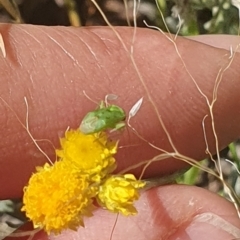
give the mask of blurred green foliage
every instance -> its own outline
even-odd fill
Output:
[[[182,26],[180,33],[182,35],[215,34],[237,34],[239,26],[239,14],[237,8],[231,4],[231,0],[188,0],[190,1],[182,0],[156,0],[164,16],[164,18],[168,26],[172,33],[176,33],[178,29],[180,19]]]
[[[138,5],[137,18],[137,25],[140,27],[146,27],[144,20],[149,24],[160,27],[161,29],[166,30],[162,17],[163,16],[165,22],[172,33],[176,33],[179,28],[179,23],[181,23],[180,35],[215,34],[237,34],[239,26],[239,16],[238,9],[231,4],[231,0],[142,0],[97,0],[98,5],[106,15],[111,24],[120,26],[127,25],[133,25],[133,7]],[[79,25],[80,22],[82,26],[106,25],[100,14],[90,0],[26,0],[0,0],[0,22],[13,21],[20,22],[19,10],[24,23],[47,25]],[[161,16],[159,11],[163,12]],[[7,12],[9,16],[7,19]]]

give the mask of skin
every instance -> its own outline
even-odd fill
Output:
[[[0,95],[13,109],[23,122],[26,117],[26,107],[23,99],[26,95],[29,104],[30,130],[35,138],[48,138],[56,147],[59,147],[58,139],[67,127],[77,128],[84,113],[96,107],[82,94],[83,90],[97,101],[103,99],[106,94],[111,93],[118,95],[119,105],[128,112],[140,97],[144,97],[143,105],[131,123],[145,138],[164,149],[171,151],[171,147],[151,105],[147,99],[146,93],[125,51],[111,30],[102,27],[81,29],[60,27],[1,25],[0,30],[5,42],[7,58],[0,57],[1,84]],[[202,131],[202,120],[208,111],[208,107],[183,67],[170,42],[161,34],[155,31],[140,29],[137,32],[134,56],[159,112],[179,152],[197,159],[205,158],[205,144]],[[169,185],[154,188],[144,193],[136,204],[139,214],[134,217],[126,218],[119,216],[112,239],[171,239],[204,239],[221,239],[233,239],[233,236],[211,224],[196,221],[196,216],[209,213],[216,214],[228,222],[227,227],[233,225],[240,229],[240,222],[232,204],[217,195],[196,187]],[[4,199],[22,196],[22,190],[36,166],[42,165],[46,161],[33,144],[26,131],[6,105],[2,103],[0,121],[1,130],[0,155],[0,181],[1,185],[0,198]],[[209,37],[192,39],[178,38],[177,43],[188,68],[206,95],[211,96],[214,81],[221,64],[228,58],[223,56],[228,53],[229,46],[238,43],[239,38],[222,36],[213,40]],[[218,98],[214,111],[220,149],[239,136],[240,130],[240,81],[239,54],[236,55],[230,69],[226,73],[220,86]],[[69,231],[57,237],[49,237],[56,239],[109,239],[117,216],[99,208],[92,218],[86,219],[86,228],[80,228],[78,232]],[[121,138],[121,145],[128,146],[120,149],[117,157],[118,171],[159,154],[159,152],[143,142],[130,131],[126,131]],[[154,163],[148,168],[144,177],[159,177],[186,167],[186,163],[173,159]],[[131,42],[132,28],[117,28],[125,42]],[[214,140],[207,120],[206,125],[209,147],[214,151]],[[47,142],[40,142],[42,147],[54,160],[54,150]],[[38,237],[48,239],[44,232],[38,232]],[[132,172],[139,176],[141,169],[134,169]]]

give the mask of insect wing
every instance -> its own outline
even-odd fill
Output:
[[[86,134],[90,134],[95,133],[99,131],[96,126],[97,126],[99,120],[95,113],[96,112],[91,112],[87,114],[82,121],[79,128],[82,133]]]

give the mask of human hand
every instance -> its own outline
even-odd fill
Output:
[[[82,94],[83,89],[93,100],[100,101],[107,93],[113,93],[119,96],[117,104],[127,110],[141,97],[144,96],[144,103],[137,115],[133,120],[133,124],[142,136],[163,149],[171,150],[169,143],[129,57],[119,41],[109,28],[77,28],[28,26],[24,25],[1,25],[0,30],[6,45],[7,59],[0,58],[1,76],[1,96],[14,110],[23,122],[26,115],[26,110],[23,98],[26,96],[29,104],[29,119],[30,131],[36,139],[47,138],[59,148],[58,135],[62,136],[67,126],[78,127],[84,114],[96,106]],[[116,228],[112,229],[117,216],[99,208],[92,218],[86,219],[86,227],[76,232],[71,231],[58,237],[65,239],[109,239],[113,230],[113,239],[205,239],[230,239],[234,237],[208,223],[203,223],[196,216],[208,216],[209,212],[217,215],[239,228],[240,222],[232,204],[212,193],[195,187],[172,185],[152,189],[144,193],[136,204],[139,213],[133,217],[118,217]],[[134,49],[134,57],[146,84],[162,118],[179,152],[197,159],[205,158],[205,145],[202,127],[202,119],[209,112],[205,99],[201,96],[183,67],[170,41],[160,33],[150,30],[138,29]],[[0,180],[2,188],[0,194],[1,199],[21,196],[23,187],[36,167],[43,164],[45,160],[35,147],[25,130],[19,123],[14,115],[4,103],[2,103],[1,130],[2,140],[0,144],[1,157]],[[218,99],[214,113],[220,147],[224,146],[239,136],[240,125],[239,90],[240,85],[239,78],[240,72],[238,64],[239,58],[238,53],[230,68],[225,74],[218,92]],[[179,37],[177,43],[188,68],[204,93],[211,97],[214,81],[227,51]],[[139,139],[129,130],[121,138],[121,145],[128,146],[119,150],[117,158],[118,171],[161,153]],[[148,169],[144,177],[154,177],[173,172],[187,166],[174,158],[152,164]],[[223,36],[216,39],[213,43],[227,49],[239,40]],[[125,43],[130,43],[133,32],[131,28],[117,28]],[[46,144],[39,143],[47,153],[54,159],[54,150]],[[209,144],[213,150],[214,142],[209,125],[206,127]],[[210,42],[212,38],[200,38],[201,41]],[[134,169],[134,173],[139,176],[141,169]]]

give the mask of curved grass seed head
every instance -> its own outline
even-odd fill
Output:
[[[126,115],[123,109],[115,105],[104,106],[103,102],[102,102],[99,109],[89,112],[83,119],[81,123],[79,128],[82,133],[87,134],[91,134],[95,133],[109,129],[111,129],[111,131],[114,131],[122,129],[125,127],[125,123],[123,122],[126,118]]]

